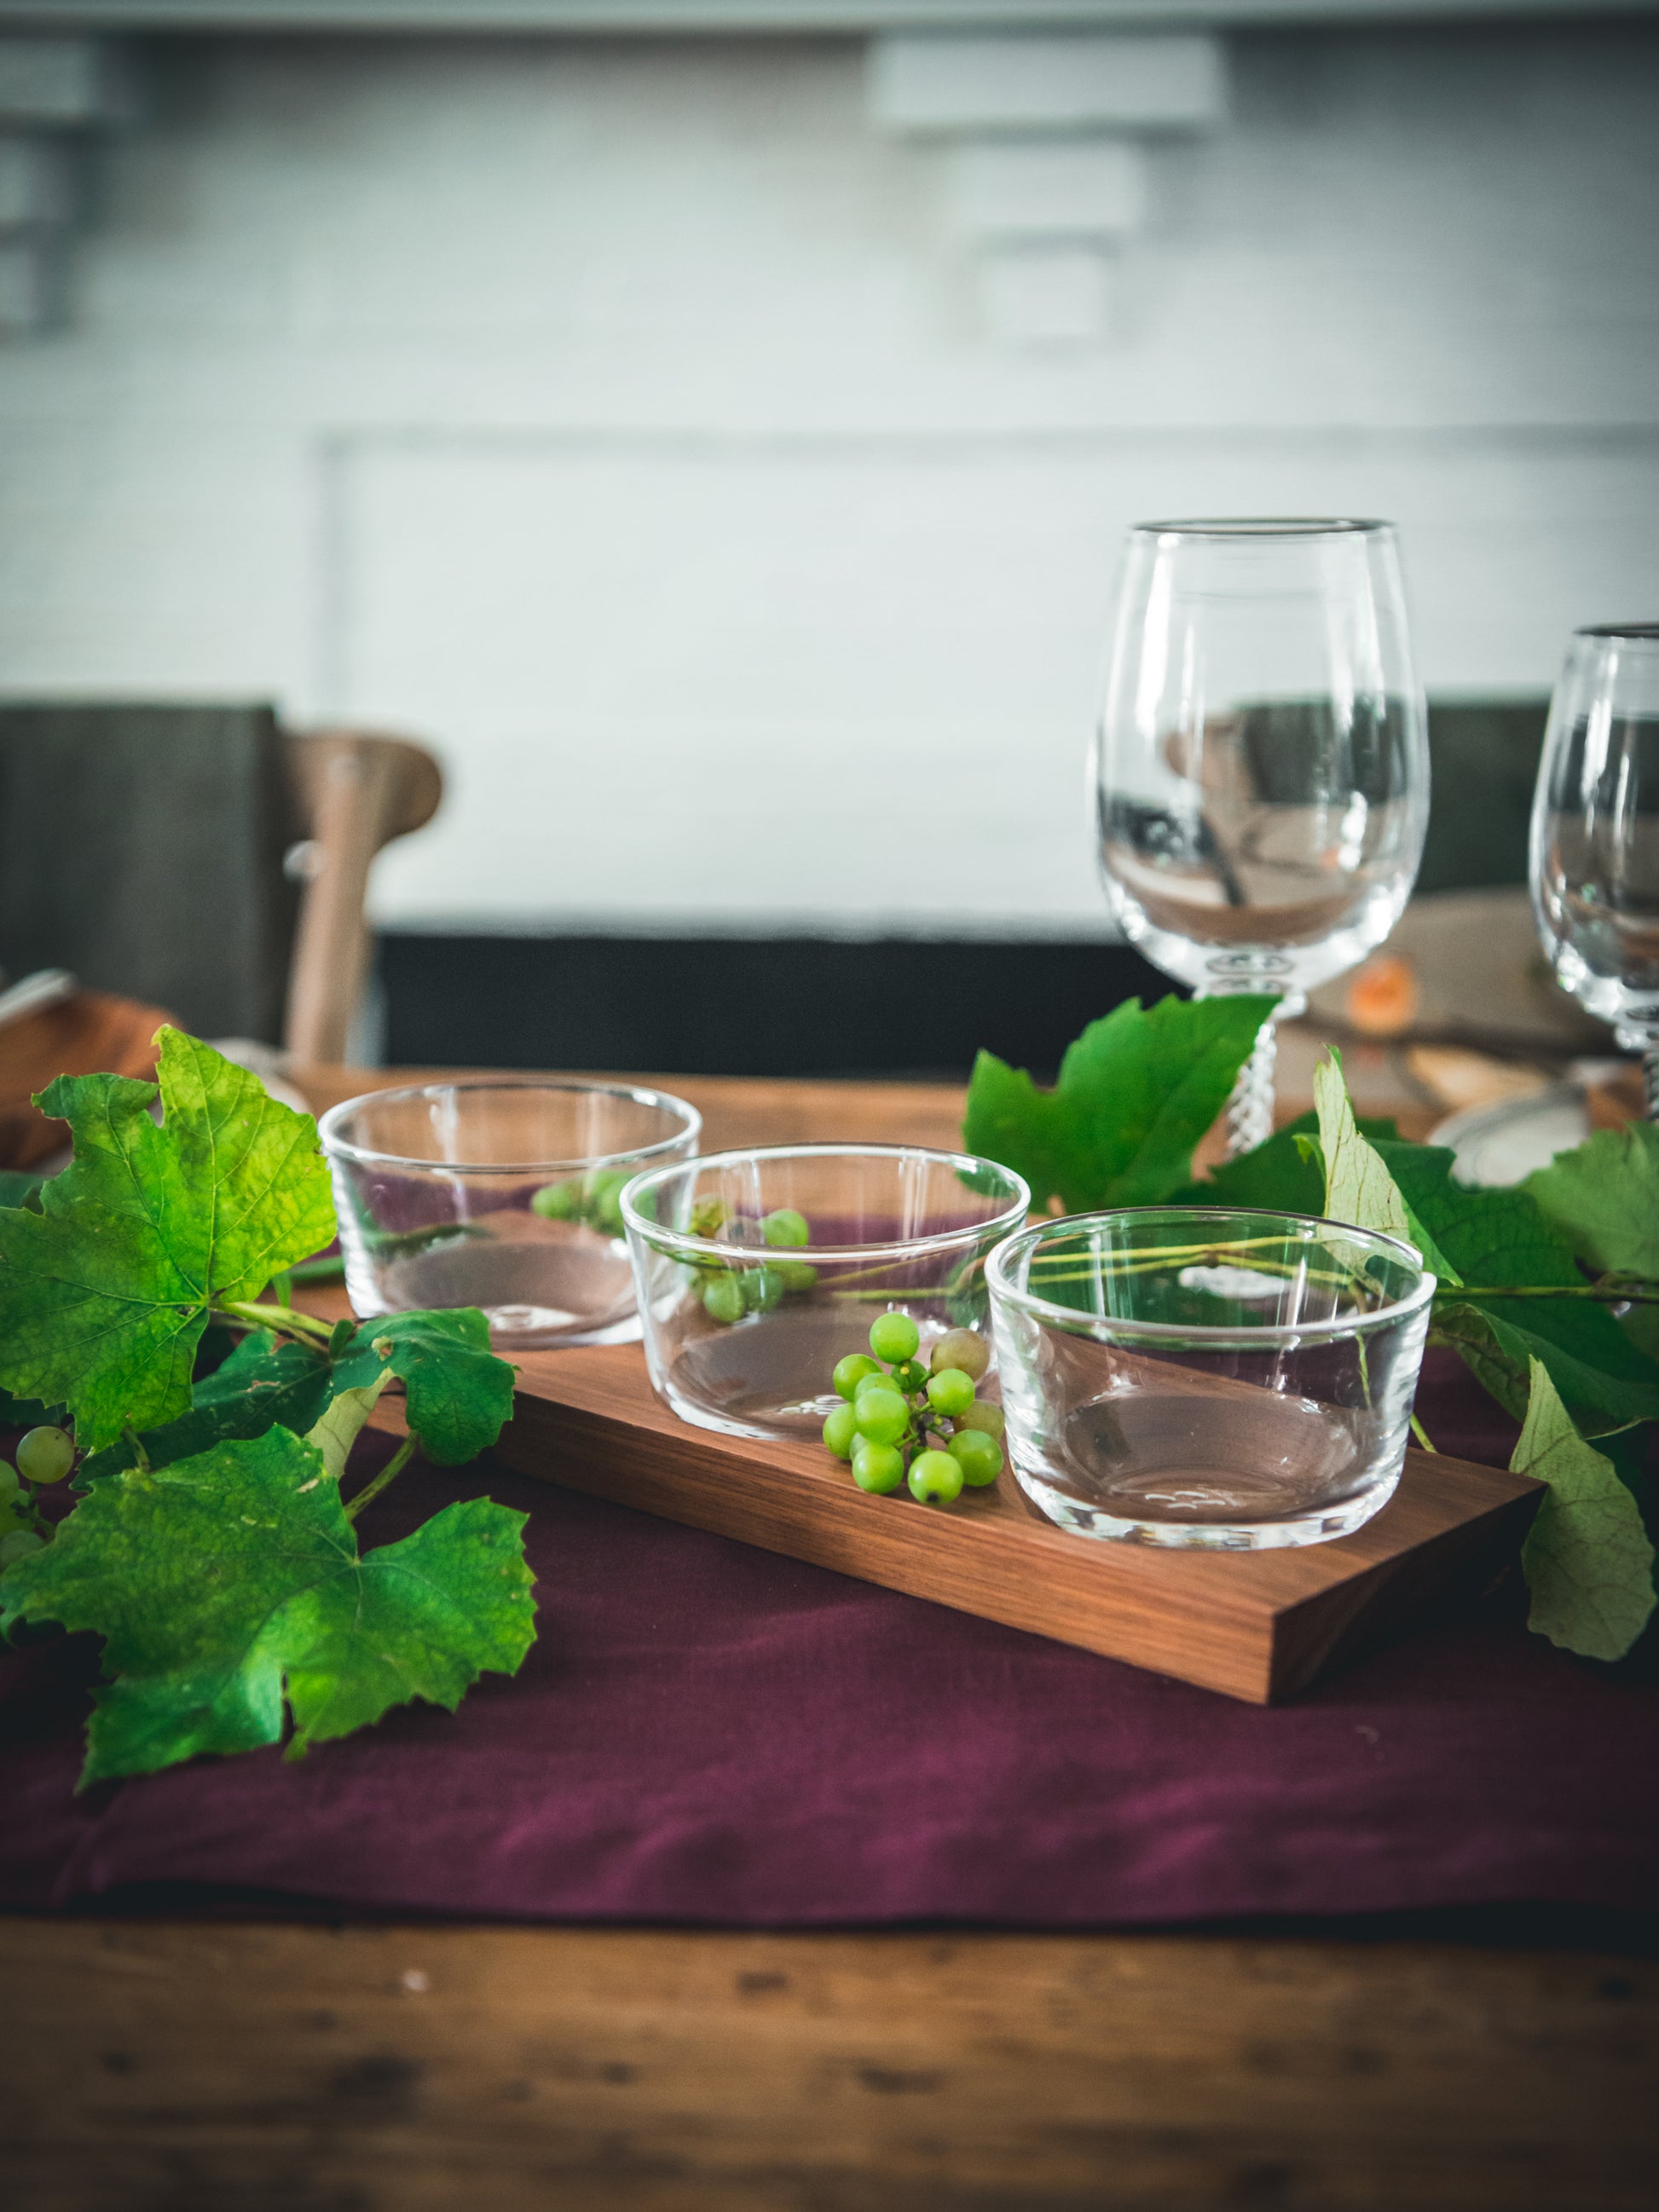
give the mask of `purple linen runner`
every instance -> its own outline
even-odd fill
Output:
[[[1515,1589],[1406,1636],[1286,1706],[1267,1711],[560,1489],[480,1467],[457,1476],[412,1468],[375,1512],[372,1541],[390,1540],[452,1496],[482,1491],[528,1511],[541,1637],[519,1678],[485,1677],[453,1717],[417,1706],[290,1765],[272,1751],[73,1793],[87,1687],[96,1674],[91,1639],[58,1639],[0,1656],[0,1905],[36,1908],[90,1902],[149,1885],[278,1893],[352,1911],[762,1926],[935,1921],[1052,1928],[1530,1902],[1650,1910],[1659,1892],[1659,1686],[1650,1657],[1596,1668],[1527,1633]],[[1508,1456],[1504,1425],[1472,1385],[1436,1369],[1419,1405],[1443,1448],[1494,1461]]]

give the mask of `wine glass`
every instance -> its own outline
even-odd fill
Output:
[[[1370,520],[1266,519],[1148,521],[1130,530],[1095,763],[1101,862],[1109,902],[1127,941],[1200,996],[1242,992],[1278,993],[1279,1002],[1239,1078],[1229,1115],[1229,1157],[1261,1143],[1273,1130],[1274,1021],[1302,1012],[1308,989],[1359,962],[1389,935],[1414,883],[1426,828],[1429,780],[1425,701],[1414,672],[1394,530]]]
[[[1531,827],[1530,879],[1539,928],[1559,982],[1595,1015],[1613,1025],[1620,1046],[1643,1054],[1646,1118],[1659,1121],[1659,621],[1586,627],[1573,634],[1553,696],[1536,788]]]

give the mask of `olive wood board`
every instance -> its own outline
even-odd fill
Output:
[[[521,1352],[514,1413],[494,1456],[518,1471],[1262,1705],[1286,1698],[1432,1601],[1484,1588],[1520,1548],[1542,1486],[1513,1473],[1412,1449],[1395,1498],[1355,1534],[1318,1545],[1249,1553],[1164,1549],[1096,1540],[1062,1532],[1036,1516],[1006,1470],[993,1489],[967,1492],[949,1510],[860,1493],[846,1468],[817,1445],[734,1437],[684,1424],[654,1395],[638,1345]]]

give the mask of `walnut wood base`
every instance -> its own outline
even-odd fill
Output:
[[[514,1469],[1261,1704],[1286,1698],[1423,1606],[1462,1585],[1480,1588],[1516,1552],[1540,1496],[1540,1486],[1506,1472],[1413,1450],[1398,1493],[1380,1515],[1350,1538],[1298,1549],[1241,1554],[1164,1552],[1065,1534],[1034,1516],[1007,1475],[991,1492],[969,1492],[949,1512],[858,1492],[845,1470],[817,1448],[731,1438],[682,1424],[651,1391],[640,1348],[628,1346],[522,1354],[516,1413],[495,1450]]]

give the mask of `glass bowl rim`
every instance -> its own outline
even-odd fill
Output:
[[[1131,526],[1132,536],[1182,537],[1251,542],[1388,534],[1395,529],[1393,522],[1379,518],[1289,516],[1285,517],[1242,516],[1176,518],[1140,521]]]
[[[1659,645],[1659,619],[1635,620],[1583,625],[1574,629],[1573,637],[1607,642],[1621,642],[1645,646]]]
[[[573,1077],[501,1076],[404,1085],[356,1095],[328,1109],[318,1121],[319,1139],[325,1154],[359,1164],[478,1176],[523,1176],[602,1169],[609,1164],[651,1160],[654,1156],[696,1139],[702,1127],[702,1115],[695,1107],[673,1094],[629,1084]],[[483,1163],[427,1159],[357,1145],[338,1133],[342,1121],[352,1111],[374,1103],[453,1094],[507,1091],[572,1092],[623,1098],[638,1104],[670,1109],[682,1117],[685,1125],[678,1133],[645,1146],[570,1158]]]
[[[800,1259],[805,1255],[909,1257],[952,1247],[996,1231],[1007,1242],[1011,1233],[1002,1224],[1030,1213],[1030,1188],[1016,1172],[984,1157],[925,1146],[839,1140],[766,1146],[736,1147],[665,1164],[635,1176],[620,1193],[620,1207],[628,1230],[675,1253],[707,1255],[730,1264],[736,1256],[749,1255],[759,1261]],[[842,1244],[809,1243],[799,1247],[738,1246],[674,1230],[639,1213],[635,1194],[661,1184],[672,1174],[752,1161],[872,1156],[892,1159],[910,1156],[940,1162],[955,1168],[994,1169],[1013,1186],[1019,1196],[983,1223],[890,1242]]]
[[[1008,1237],[988,1255],[984,1272],[993,1305],[1000,1297],[1036,1319],[1061,1322],[1074,1331],[1079,1322],[1097,1324],[1111,1334],[1213,1349],[1258,1348],[1278,1342],[1328,1340],[1370,1332],[1412,1316],[1431,1301],[1438,1284],[1412,1245],[1386,1233],[1333,1220],[1266,1208],[1176,1206],[1164,1206],[1104,1208],[1075,1215],[1051,1217]],[[1089,1314],[1058,1304],[1013,1285],[1007,1272],[1016,1249],[1028,1241],[1034,1245],[1050,1233],[1075,1234],[1080,1228],[1128,1218],[1148,1218],[1158,1215],[1188,1220],[1219,1218],[1264,1220],[1321,1232],[1340,1231],[1401,1259],[1418,1272],[1419,1282],[1407,1296],[1369,1314],[1296,1324],[1278,1322],[1260,1325],[1180,1323]]]

